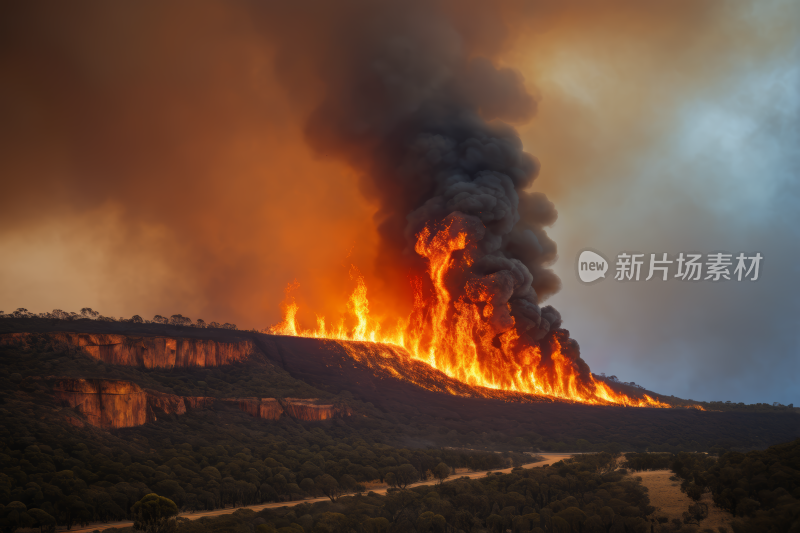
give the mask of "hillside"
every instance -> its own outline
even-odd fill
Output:
[[[292,418],[290,402],[306,405],[306,413],[314,406],[326,406],[328,416],[360,430],[371,431],[411,444],[528,450],[532,447],[546,451],[620,449],[676,451],[682,449],[707,450],[714,448],[755,449],[790,440],[800,435],[797,413],[787,409],[764,412],[704,412],[691,409],[653,409],[582,405],[522,394],[514,401],[480,396],[486,392],[460,384],[420,363],[397,368],[406,375],[377,370],[366,356],[355,360],[350,354],[374,350],[375,345],[267,335],[254,332],[145,324],[131,324],[86,320],[0,319],[0,336],[13,343],[14,334],[35,333],[32,345],[9,345],[3,348],[5,377],[19,373],[20,383],[9,383],[8,391],[27,388],[51,397],[55,378],[124,380],[152,393],[180,397],[185,407],[199,401],[209,414],[238,407],[241,412],[269,411],[271,402],[294,420],[303,420],[304,414]],[[198,366],[197,358],[169,368],[157,368],[129,359],[127,365],[103,362],[100,348],[74,346],[77,338],[89,339],[92,335],[119,335],[125,350],[166,339],[183,347],[174,353],[196,353],[202,342],[223,351],[238,347],[228,365],[210,360],[209,366]],[[173,414],[153,399],[147,409]],[[13,356],[14,350],[31,351],[37,356]],[[66,342],[65,332],[81,334]],[[307,415],[309,422],[322,417]],[[188,408],[187,415],[201,410]]]
[[[375,367],[375,357],[396,358],[402,355],[375,346],[266,335],[254,332],[84,321],[2,320],[0,326],[0,513],[23,523],[70,525],[129,518],[132,504],[151,492],[168,497],[185,511],[296,500],[325,493],[334,501],[341,492],[364,491],[365,484],[378,481],[402,486],[421,477],[431,479],[434,471],[500,469],[532,462],[531,451],[709,450],[762,448],[798,437],[798,416],[791,409],[760,413],[590,406],[531,396],[495,398],[488,392],[461,385],[421,364]],[[633,484],[629,498],[641,507],[634,515],[626,505],[614,510],[640,525],[649,508]],[[568,503],[556,504],[548,488],[543,497],[514,512],[526,515],[546,504],[555,511],[571,502],[565,491],[558,496]],[[479,513],[481,523],[496,522],[503,496]],[[290,512],[263,516],[274,525],[297,523]],[[545,474],[550,477],[572,475],[560,467]],[[317,511],[344,509],[333,501]],[[391,507],[392,495],[375,503]],[[602,453],[601,461],[612,460],[613,454]],[[311,522],[327,520],[325,512]]]

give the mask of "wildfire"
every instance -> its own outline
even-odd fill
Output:
[[[351,273],[357,284],[347,304],[348,312],[355,318],[355,327],[347,328],[343,319],[331,329],[323,317],[317,317],[317,329],[301,329],[296,318],[298,307],[291,294],[297,283],[289,284],[283,308],[283,322],[269,329],[273,334],[385,344],[403,348],[411,359],[426,364],[475,390],[504,391],[515,397],[524,394],[544,396],[591,404],[611,404],[640,407],[670,407],[664,403],[647,395],[632,397],[614,390],[604,382],[595,379],[586,368],[582,373],[575,362],[564,353],[563,343],[567,338],[556,329],[536,344],[523,342],[515,328],[509,327],[498,333],[493,321],[494,312],[493,291],[489,283],[476,280],[469,282],[465,291],[469,299],[462,296],[454,299],[447,287],[448,274],[461,263],[471,265],[467,233],[461,230],[453,235],[450,226],[434,231],[427,227],[417,237],[415,251],[429,262],[427,272],[433,287],[433,294],[426,299],[421,278],[412,280],[415,296],[414,307],[408,318],[400,320],[392,331],[382,331],[380,322],[370,316],[366,282],[354,267]],[[386,358],[370,356],[369,364],[378,366],[397,376],[396,364],[404,364],[394,349],[389,349]],[[364,350],[345,347],[350,355],[359,360],[364,360]],[[463,250],[457,261],[453,254]],[[482,395],[497,397],[495,391]]]

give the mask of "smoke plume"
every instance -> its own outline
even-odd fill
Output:
[[[551,306],[541,307],[541,301],[558,290],[561,282],[548,267],[556,259],[556,246],[544,229],[556,220],[556,208],[542,193],[530,192],[540,166],[536,158],[524,151],[517,131],[508,123],[526,123],[536,114],[537,102],[519,71],[499,65],[477,49],[438,4],[425,1],[383,4],[357,3],[359,18],[343,16],[334,34],[348,37],[327,51],[319,50],[314,68],[325,94],[320,104],[310,113],[305,136],[318,153],[340,157],[361,174],[362,188],[379,206],[375,217],[380,237],[378,258],[390,286],[406,284],[409,273],[423,274],[427,260],[415,251],[421,233],[427,228],[433,235],[444,230],[452,240],[464,232],[467,244],[463,249],[454,251],[445,282],[453,304],[469,302],[478,308],[499,347],[499,336],[514,328],[523,345],[533,346],[561,326],[561,314]],[[588,372],[566,330],[560,332],[561,343],[570,343],[564,354],[573,359],[582,373]],[[482,43],[482,49],[495,50],[502,46],[502,33]],[[278,62],[292,65],[294,49],[289,48]]]
[[[369,286],[370,312],[389,319],[406,315],[414,301],[407,274],[425,272],[425,262],[414,250],[413,236],[427,220],[439,227],[456,212],[484,226],[484,235],[470,234],[473,249],[457,250],[447,280],[453,293],[471,301],[482,283],[493,283],[492,323],[501,330],[512,316],[526,343],[547,344],[542,320],[558,326],[558,316],[541,305],[555,302],[601,369],[696,398],[708,391],[706,376],[728,371],[710,400],[737,390],[738,399],[772,398],[776,369],[797,351],[791,322],[797,315],[791,267],[746,293],[743,285],[729,294],[732,305],[720,305],[715,285],[684,286],[681,293],[668,283],[653,296],[630,284],[627,299],[610,282],[588,291],[563,276],[565,288],[545,303],[559,285],[548,266],[556,253],[543,228],[556,237],[563,258],[583,247],[681,252],[690,234],[693,249],[759,249],[765,239],[745,236],[731,220],[745,221],[769,237],[772,258],[794,240],[796,191],[775,188],[779,201],[753,205],[751,189],[731,182],[733,172],[765,194],[764,178],[796,174],[796,124],[797,6],[779,2],[584,0],[446,0],[426,2],[225,2],[214,0],[120,3],[83,0],[42,6],[35,2],[7,1],[0,6],[0,310],[24,307],[36,312],[91,307],[113,316],[181,315],[260,328],[278,321],[285,282],[298,279],[299,321],[312,324],[315,312],[339,317],[353,285],[346,281],[351,264],[359,266]],[[721,137],[698,145],[690,126],[692,116]],[[726,152],[730,134],[749,124],[759,133]],[[741,300],[760,310],[749,328],[741,328]],[[520,150],[516,133],[502,122],[517,129],[526,148],[542,162],[539,178],[535,161]],[[720,122],[713,110],[725,101],[732,120]],[[795,401],[793,382],[786,381],[780,401]],[[720,215],[708,206],[737,206],[737,212]],[[653,189],[642,189],[643,175],[655,175]],[[709,159],[697,166],[695,146]],[[717,316],[718,327],[706,327],[708,316]],[[559,206],[560,221],[544,195]],[[508,314],[494,303],[511,302]],[[749,330],[766,333],[741,339]]]

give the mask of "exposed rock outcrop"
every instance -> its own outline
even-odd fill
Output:
[[[213,407],[216,398],[210,397],[183,397],[184,402],[187,409],[204,409]]]
[[[246,360],[254,350],[254,343],[249,340],[223,342],[207,339],[159,337],[138,337],[114,334],[94,334],[86,333],[54,332],[49,334],[53,339],[76,346],[82,347],[89,355],[106,363],[152,369],[157,368],[212,367],[225,365]],[[0,344],[24,342],[29,334],[25,333],[0,334]]]
[[[239,408],[251,416],[258,418],[270,420],[277,420],[283,415],[284,410],[280,403],[274,398],[229,398],[222,400],[227,402],[236,403]]]
[[[312,399],[305,399],[287,398],[282,401],[285,412],[293,418],[306,421],[316,421],[342,417],[351,415],[349,408],[340,408],[331,404],[326,404],[316,403],[320,400]]]
[[[126,381],[101,380],[91,379],[59,379],[53,386],[56,402],[75,408],[86,417],[87,422],[92,425],[103,428],[118,428],[138,426],[144,424],[147,420],[147,393],[137,385]]]
[[[186,406],[184,397],[156,391],[146,390],[148,407],[152,410],[154,407],[167,414],[174,414],[181,415],[186,413]]]
[[[288,398],[280,400],[273,398],[229,398],[222,401],[236,403],[241,410],[254,417],[270,420],[277,420],[284,414],[294,419],[306,421],[318,421],[344,417],[352,414],[349,408],[338,407],[332,404],[319,403],[319,399],[306,399]]]
[[[5,334],[0,334],[0,345],[16,344],[21,343],[25,343],[31,334],[29,333],[9,333]]]
[[[142,388],[135,384],[127,381],[92,379],[56,378],[53,385],[54,396],[57,403],[76,408],[86,419],[89,424],[106,429],[115,428],[133,427],[156,420],[159,413],[182,415],[186,413],[188,409],[200,409],[212,406],[215,399],[208,397],[185,397]],[[72,415],[67,421],[81,428],[83,423]]]

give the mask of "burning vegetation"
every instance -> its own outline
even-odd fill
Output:
[[[369,32],[354,27],[351,38],[340,47],[321,52],[316,71],[326,96],[311,114],[305,128],[308,143],[320,153],[340,158],[361,176],[361,188],[377,208],[375,220],[379,240],[377,261],[382,278],[381,292],[411,284],[411,312],[388,330],[370,316],[366,282],[355,272],[356,288],[347,305],[355,325],[329,324],[319,317],[316,329],[305,330],[297,324],[297,307],[290,295],[282,323],[272,328],[273,333],[383,343],[406,348],[410,358],[423,362],[464,383],[488,389],[548,396],[589,403],[665,407],[650,397],[636,398],[615,392],[606,383],[595,380],[555,308],[539,304],[560,288],[560,281],[549,267],[556,258],[556,246],[544,229],[557,219],[555,207],[543,194],[531,190],[540,165],[523,147],[517,131],[509,124],[526,122],[536,114],[537,99],[528,92],[521,73],[473,53],[449,17],[423,2],[365,11]],[[291,62],[291,50],[285,50],[285,60]]]
[[[507,302],[498,302],[492,279],[473,279],[464,289],[464,294],[454,297],[448,288],[448,274],[473,266],[475,246],[471,246],[466,232],[454,228],[454,219],[450,219],[436,231],[425,228],[417,237],[416,252],[428,260],[428,272],[433,291],[426,297],[421,279],[414,279],[415,301],[413,311],[407,319],[398,321],[394,331],[382,332],[381,324],[370,317],[366,283],[355,269],[356,287],[348,302],[348,309],[355,319],[355,325],[348,329],[343,318],[334,328],[327,327],[324,317],[317,317],[317,329],[305,330],[299,326],[296,318],[298,307],[289,291],[298,285],[290,285],[284,305],[284,321],[271,329],[276,334],[387,344],[404,348],[410,358],[423,362],[451,377],[474,387],[518,393],[551,396],[567,400],[596,404],[619,404],[629,406],[667,407],[669,406],[646,395],[638,399],[615,391],[602,381],[595,380],[577,352],[577,345],[566,330],[555,328],[535,343],[511,321],[511,327],[498,333],[490,320],[498,314],[494,305],[504,306],[510,316],[512,306]],[[395,350],[364,351],[345,345],[352,357],[375,364],[392,373],[392,367],[405,358]]]
[[[634,397],[615,391],[603,381],[594,379],[582,360],[576,364],[577,346],[566,330],[555,330],[534,345],[525,343],[514,327],[495,337],[486,322],[486,306],[467,301],[462,297],[453,303],[443,284],[437,285],[438,290],[426,299],[422,293],[421,283],[416,283],[417,295],[415,307],[407,319],[399,320],[393,331],[383,331],[380,323],[370,318],[366,285],[362,276],[357,276],[357,285],[348,302],[348,308],[355,320],[355,325],[348,329],[343,318],[333,329],[327,326],[324,317],[318,317],[316,329],[302,329],[296,318],[298,307],[291,295],[284,304],[284,321],[270,329],[274,334],[346,341],[362,341],[356,344],[342,343],[348,354],[355,359],[400,378],[410,380],[428,389],[437,383],[435,369],[462,383],[465,387],[444,384],[442,391],[457,395],[505,398],[511,401],[526,401],[526,395],[544,396],[591,404],[613,404],[641,407],[670,407],[664,403],[645,394],[641,397]],[[421,372],[425,374],[424,379],[412,379]]]

